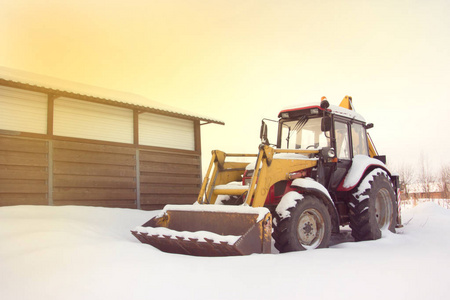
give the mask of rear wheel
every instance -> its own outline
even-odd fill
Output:
[[[302,199],[297,200],[296,206],[289,209],[290,216],[282,219],[280,215],[275,214],[274,230],[273,235],[275,242],[275,246],[281,253],[285,252],[298,251],[302,250],[328,247],[329,240],[331,235],[331,219],[327,209],[321,200],[311,195],[307,195]]]
[[[383,230],[387,229],[395,233],[395,229],[397,216],[397,204],[395,194],[389,176],[382,169],[376,169],[362,180],[359,186],[350,198],[349,208],[350,226],[352,230],[352,235],[356,241],[373,240],[381,238]]]

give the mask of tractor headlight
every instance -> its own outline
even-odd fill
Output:
[[[328,157],[330,158],[334,158],[336,154],[335,155],[335,150],[333,148],[329,148],[327,154]]]
[[[319,114],[319,109],[317,108],[312,108],[310,111],[311,114],[316,115],[314,114]]]
[[[327,147],[323,147],[321,151],[321,157],[325,159],[325,160],[332,159],[336,157],[335,149],[333,148]]]

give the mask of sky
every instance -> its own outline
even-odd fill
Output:
[[[211,150],[218,149],[228,152],[257,152],[261,118],[276,118],[281,108],[318,102],[325,95],[331,104],[338,105],[345,95],[352,96],[355,110],[376,126],[370,132],[378,151],[387,155],[389,165],[395,168],[405,164],[417,167],[421,154],[426,156],[435,172],[444,164],[450,164],[450,141],[447,129],[450,123],[450,1],[402,1],[284,1],[128,0],[66,1],[0,0],[0,65],[6,67],[141,95],[151,100],[224,121],[226,125],[202,125],[203,165],[208,164]]]

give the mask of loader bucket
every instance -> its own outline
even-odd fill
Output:
[[[149,244],[165,252],[201,256],[223,256],[246,255],[254,253],[271,253],[271,234],[272,228],[271,215],[268,209],[243,206],[205,205],[166,205],[161,214],[151,219],[146,223],[131,231],[136,238],[143,243]]]

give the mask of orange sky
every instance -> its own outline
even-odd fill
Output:
[[[209,161],[209,151],[214,148],[237,152],[257,152],[260,119],[264,117],[275,118],[279,110],[289,105],[316,102],[324,95],[336,106],[346,94],[353,96],[356,110],[376,126],[370,131],[378,149],[389,156],[393,165],[409,162],[416,165],[421,151],[425,151],[436,166],[441,162],[450,163],[448,133],[450,109],[450,20],[450,1],[244,1],[138,0],[64,1],[0,0],[0,65],[87,84],[140,94],[151,99],[200,114],[224,120],[227,126],[208,125],[202,128],[204,157]]]

